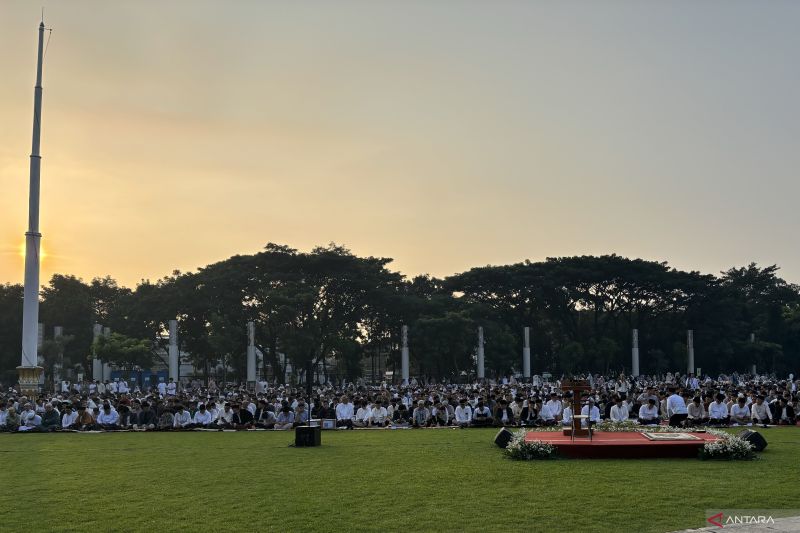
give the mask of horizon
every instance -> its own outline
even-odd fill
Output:
[[[658,5],[621,2],[599,5],[571,4],[461,3],[456,11],[443,4],[368,5],[353,1],[334,6],[197,2],[148,3],[149,9],[115,4],[45,2],[45,23],[54,28],[45,59],[42,140],[42,281],[59,272],[88,280],[109,275],[124,286],[198,268],[238,254],[257,253],[271,240],[304,250],[332,241],[346,246],[357,256],[393,257],[392,267],[410,278],[423,273],[442,278],[475,267],[580,255],[608,255],[664,261],[675,269],[717,274],[733,267],[777,264],[785,281],[800,281],[800,252],[790,245],[799,218],[793,202],[800,189],[794,176],[800,157],[793,145],[800,117],[795,101],[800,75],[789,68],[800,39],[794,28],[800,5],[780,1],[765,6],[742,2]],[[39,8],[20,1],[3,3],[0,44],[16,53],[5,56],[6,83],[0,86],[0,110],[6,126],[0,134],[0,283],[22,283],[24,261],[20,253],[27,219],[28,163]]]

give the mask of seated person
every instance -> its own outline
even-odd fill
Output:
[[[299,402],[294,412],[294,420],[293,425],[295,427],[308,424],[309,420],[309,413],[306,408],[306,404],[303,402]]]
[[[484,405],[483,399],[479,399],[473,411],[472,425],[478,427],[494,425],[494,419],[489,408]]]
[[[465,398],[460,398],[458,408],[457,406],[455,410],[455,424],[462,428],[467,427],[470,425],[472,417],[472,410]]]
[[[18,429],[18,431],[22,432],[27,431],[41,431],[42,417],[34,411],[27,411],[25,416],[20,415],[21,423]]]
[[[73,429],[76,429],[80,431],[88,431],[95,430],[99,427],[95,424],[95,419],[84,404],[80,404],[78,407],[78,415]]]
[[[75,410],[74,412],[71,403],[65,403],[62,408],[63,412],[61,420],[61,429],[72,429],[72,427],[75,423],[79,414]]]
[[[180,405],[177,407],[177,411],[174,416],[174,423],[173,428],[179,430],[185,430],[194,428],[193,418],[191,414],[184,405]]]
[[[638,418],[640,424],[645,425],[657,425],[660,423],[659,410],[656,404],[656,398],[648,397],[647,402],[640,407]]]
[[[751,416],[753,423],[765,426],[772,423],[772,416],[768,405],[764,402],[765,398],[762,394],[756,397],[756,402],[751,405]]]
[[[277,421],[275,414],[271,409],[267,407],[266,402],[264,402],[263,407],[258,409],[254,418],[254,423],[256,427],[266,429],[273,429]]]
[[[291,410],[288,404],[285,404],[276,418],[276,422],[273,429],[281,430],[285,430],[292,429],[294,425],[294,414]]]
[[[705,407],[700,396],[695,396],[687,405],[687,414],[688,412],[687,423],[688,426],[699,426],[708,422],[708,419]]]
[[[777,416],[773,417],[778,425],[796,425],[796,416],[792,405],[789,404],[785,397],[780,397],[776,403],[777,408],[776,409]]]
[[[709,418],[709,425],[716,426],[727,426],[729,423],[729,412],[725,402],[725,395],[719,392],[716,396],[714,401],[709,404],[708,414]]]
[[[18,430],[22,422],[21,418],[14,407],[9,407],[7,411],[4,425],[2,429],[5,431],[14,432]]]
[[[174,414],[170,409],[166,408],[162,410],[161,415],[158,420],[158,429],[162,431],[168,431],[174,429]]]
[[[207,409],[205,404],[201,403],[198,405],[198,409],[193,418],[193,426],[197,428],[207,428],[211,429],[215,426],[212,413]]]
[[[102,407],[97,417],[96,423],[104,430],[111,430],[118,429],[119,416],[116,410],[113,409],[110,403],[107,400],[103,402]]]
[[[746,397],[740,396],[735,404],[732,405],[730,409],[730,417],[731,425],[736,426],[747,426],[752,425],[752,416],[749,408],[746,404]]]
[[[494,420],[496,426],[514,425],[514,418],[513,413],[511,409],[508,405],[507,400],[501,399],[498,403],[494,415]]]
[[[417,406],[414,410],[412,415],[412,419],[413,427],[419,428],[420,427],[428,427],[430,423],[431,414],[429,408],[428,410],[425,404],[425,401],[419,399]]]
[[[610,410],[610,420],[613,422],[625,422],[629,419],[629,414],[627,405],[620,396],[616,395],[615,394],[613,404]]]
[[[405,404],[401,403],[393,413],[392,417],[392,421],[394,425],[399,426],[407,426],[411,424],[411,414]]]
[[[157,420],[156,413],[151,408],[149,402],[144,401],[141,405],[141,410],[138,415],[136,423],[133,425],[134,429],[153,430],[156,428]]]
[[[231,421],[231,424],[234,429],[240,430],[247,429],[253,426],[253,416],[249,409],[245,408],[242,408],[241,404],[236,403],[232,405],[233,413]]]
[[[537,425],[550,426],[556,425],[557,421],[550,405],[546,404],[542,404],[542,400],[538,399],[535,402],[535,407],[538,413],[537,418]],[[563,419],[563,404],[562,402],[562,421]],[[570,402],[565,399],[565,403]]]
[[[450,423],[450,417],[449,412],[446,406],[441,403],[437,403],[432,411],[432,416],[431,425],[442,426],[448,426]]]
[[[600,413],[599,409],[595,404],[594,398],[589,398],[587,402],[583,407],[580,414],[588,416],[588,419],[584,419],[581,423],[582,427],[591,427],[600,422]]]
[[[377,400],[373,408],[369,418],[369,427],[386,427],[390,422],[386,408],[382,406],[381,400]]]
[[[353,420],[353,425],[356,427],[367,427],[369,422],[369,417],[371,413],[371,410],[368,406],[366,401],[363,400],[356,402],[358,406],[355,416]]]
[[[572,404],[571,399],[565,398],[563,401],[562,413],[561,417],[562,425],[566,427],[571,427],[573,421],[572,412]]]
[[[59,412],[50,403],[46,403],[44,415],[42,415],[42,420],[41,429],[44,431],[55,431],[60,429],[61,423]]]
[[[343,395],[340,399],[340,401],[336,406],[335,410],[336,424],[337,427],[346,427],[349,429],[353,429],[354,407],[347,397]]]

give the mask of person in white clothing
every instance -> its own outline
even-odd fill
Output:
[[[614,400],[615,404],[611,408],[610,413],[610,417],[611,421],[618,422],[624,422],[628,420],[629,416],[628,406],[619,396],[615,396]]]
[[[177,385],[172,377],[171,379],[170,377],[169,382],[166,386],[166,394],[169,396],[175,396],[177,392]]]
[[[177,411],[174,416],[173,427],[176,429],[191,429],[193,423],[193,419],[189,411],[185,407],[184,405],[180,405]]]
[[[97,417],[96,422],[101,428],[107,430],[114,429],[118,429],[119,416],[116,410],[115,411],[107,400],[102,405],[100,412]]]
[[[344,394],[340,399],[340,401],[336,406],[335,410],[336,418],[336,427],[345,427],[349,429],[353,429],[354,406]]]
[[[669,425],[673,427],[682,427],[688,416],[688,411],[684,398],[676,392],[676,388],[672,387],[670,390],[670,395],[667,399],[666,405],[667,415],[669,419]]]
[[[73,411],[71,404],[65,404],[63,408],[64,413],[63,413],[61,421],[61,425],[62,429],[69,429],[76,423],[78,416],[77,412]]]
[[[128,394],[129,392],[129,388],[128,384],[125,380],[121,380],[118,384],[117,390],[118,389],[118,394]]]
[[[750,409],[746,404],[746,400],[744,397],[740,397],[735,404],[732,405],[730,409],[730,417],[731,425],[738,426],[747,426],[752,425],[752,417]]]
[[[207,410],[205,404],[199,404],[198,409],[193,418],[193,423],[195,427],[208,427],[212,425],[213,421],[213,416],[211,412]]]
[[[754,423],[765,426],[772,423],[772,416],[769,408],[765,402],[764,404],[764,395],[759,395],[751,406],[751,416]]]
[[[720,393],[715,396],[715,401],[711,402],[708,409],[709,417],[709,425],[716,426],[724,426],[729,424],[729,411],[724,401],[725,399],[725,394]]]
[[[162,397],[166,396],[166,390],[167,392],[166,383],[162,381],[160,381],[157,386],[158,391],[159,393]]]
[[[368,425],[371,427],[386,427],[390,423],[390,419],[388,417],[388,413],[385,407],[383,407],[381,401],[377,400],[373,408],[372,409],[368,419]]]
[[[472,417],[472,409],[467,402],[465,398],[459,399],[459,404],[455,410],[455,423],[460,427],[467,427],[470,425]]]
[[[589,418],[582,421],[582,427],[587,425],[590,427],[600,422],[600,415],[599,408],[595,404],[594,399],[589,398],[588,403],[582,407],[581,414]]]
[[[657,425],[660,423],[658,407],[656,405],[656,398],[651,397],[647,399],[647,403],[642,405],[639,410],[639,423],[643,425]]]

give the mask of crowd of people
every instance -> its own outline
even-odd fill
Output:
[[[413,380],[407,385],[328,384],[313,387],[310,395],[302,388],[259,381],[254,387],[224,386],[191,380],[180,383],[170,380],[144,390],[123,381],[92,382],[77,384],[63,383],[60,391],[26,397],[13,387],[0,394],[0,432],[98,431],[265,430],[286,430],[312,422],[330,421],[330,426],[342,429],[516,426],[523,427],[570,425],[574,413],[580,410],[582,424],[592,425],[605,421],[662,424],[679,427],[714,426],[797,425],[795,409],[800,379],[736,374],[700,378],[669,373],[662,376],[577,376],[588,381],[590,390],[577,401],[562,387],[562,379],[545,379],[537,375],[523,383],[513,377],[472,384],[424,383]]]

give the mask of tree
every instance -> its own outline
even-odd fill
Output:
[[[147,369],[151,367],[154,359],[153,354],[153,345],[151,341],[147,339],[137,339],[129,337],[119,333],[113,333],[109,336],[100,336],[95,343],[95,349],[98,357],[104,361],[129,371],[139,368]]]

